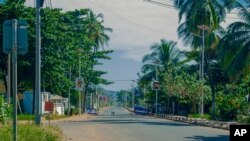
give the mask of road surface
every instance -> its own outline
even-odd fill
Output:
[[[68,141],[229,141],[229,132],[224,130],[217,129],[206,127],[191,125],[162,119],[158,119],[151,117],[140,117],[132,115],[125,109],[120,107],[110,107],[100,112],[100,115],[90,120],[81,120],[81,119],[69,121],[62,121],[55,123],[60,127],[61,127]],[[116,115],[112,116],[111,112],[114,112]]]

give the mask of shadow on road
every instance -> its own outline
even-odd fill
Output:
[[[205,136],[200,136],[186,137],[185,138],[189,140],[196,141],[229,141],[229,134],[228,136],[226,135],[220,135],[218,136],[209,136],[211,137]]]
[[[87,121],[72,121],[75,122],[89,122],[93,123],[106,124],[124,124],[128,125],[129,124],[143,124],[152,126],[154,125],[169,126],[190,126],[192,125],[181,123],[169,122],[165,121],[167,122],[151,121],[140,120],[138,119],[139,120],[132,119],[134,120],[126,119],[128,120],[124,119],[108,119],[110,120],[106,119],[102,120],[103,119],[97,120],[99,119],[93,119],[95,120]]]

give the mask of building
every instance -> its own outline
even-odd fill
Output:
[[[42,92],[42,114],[47,114],[48,112],[49,111],[45,111],[45,102],[49,102],[47,101],[53,102],[54,106],[53,114],[62,115],[64,115],[64,112],[67,108],[68,110],[68,98],[64,98],[61,96],[49,93],[50,92]]]

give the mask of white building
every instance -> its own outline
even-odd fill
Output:
[[[68,109],[68,98],[64,98],[58,95],[52,95],[51,93],[47,92],[42,92],[42,114],[47,114],[48,112],[49,111],[45,111],[45,102],[49,102],[47,101],[53,102],[54,106],[54,108],[53,113],[59,115],[64,115],[65,108],[66,109]]]

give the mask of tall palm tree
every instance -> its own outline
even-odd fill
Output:
[[[222,27],[220,27],[220,23],[225,20],[226,16],[226,11],[225,7],[229,7],[236,3],[236,0],[174,0],[174,4],[179,11],[179,22],[181,22],[178,28],[178,34],[180,38],[182,38],[185,44],[191,45],[191,47],[195,49],[201,46],[201,42],[199,38],[193,35],[197,34],[201,34],[202,30],[197,28],[198,25],[205,25],[209,27],[209,29],[206,33],[205,38],[205,46],[206,44],[205,53],[205,65],[207,69],[209,81],[212,93],[212,101],[213,117],[215,110],[215,85],[213,80],[212,73],[210,66],[211,61],[219,59],[216,53],[216,48],[219,42],[219,36],[213,31],[218,31],[222,29]]]
[[[156,67],[159,74],[160,71],[163,71],[169,69],[175,65],[177,64],[180,59],[181,55],[183,55],[183,53],[178,50],[176,46],[176,42],[172,41],[168,41],[163,39],[161,39],[160,44],[156,43],[152,45],[150,49],[152,50],[152,52],[144,56],[142,61],[144,64],[141,69],[144,74],[146,74],[141,78],[145,80],[151,81],[154,76],[156,72]],[[160,68],[157,66],[161,66]]]
[[[244,6],[238,3],[238,4],[231,8],[237,8],[238,10],[238,16],[241,17],[241,21],[235,22],[229,25],[227,29],[228,29],[226,35],[222,38],[220,46],[220,53],[225,70],[227,71],[233,80],[236,80],[241,76],[245,74],[246,75],[250,73],[250,2],[248,2],[248,5]]]
[[[94,14],[92,10],[89,10],[86,19],[86,30],[89,37],[91,39],[95,42],[94,52],[95,52],[105,45],[106,44],[107,44],[110,39],[110,37],[105,33],[108,32],[112,32],[112,29],[103,26],[104,18],[103,20],[103,15],[100,13],[96,15],[97,14]]]
[[[201,32],[202,31],[197,28],[198,25],[205,25],[209,27],[210,28],[209,33],[213,32],[212,31],[220,29],[220,23],[225,20],[226,14],[225,6],[227,6],[231,4],[228,2],[233,0],[174,0],[174,4],[179,11],[179,20],[180,26],[179,24],[178,31],[179,37],[183,39],[184,43],[185,43],[192,46],[190,47],[196,48],[201,45],[200,44],[200,39],[193,35],[201,33]]]
[[[151,53],[148,54],[144,56],[142,61],[143,63],[143,65],[141,69],[142,73],[143,74],[139,76],[139,85],[143,87],[144,88],[150,88],[150,84],[151,80],[155,78],[157,73],[160,77],[158,78],[157,79],[161,81],[161,74],[165,71],[172,69],[179,63],[181,57],[184,56],[184,53],[178,50],[178,49],[176,46],[176,42],[172,41],[169,41],[162,39],[161,38],[160,43],[156,43],[151,46]],[[149,99],[152,103],[152,95],[150,95],[148,101]]]

